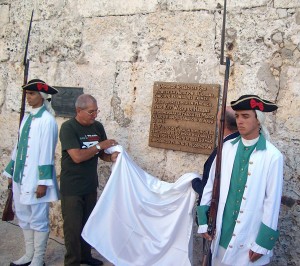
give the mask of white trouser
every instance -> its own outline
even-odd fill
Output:
[[[48,202],[44,203],[40,203],[31,205],[25,205],[20,202],[19,199],[18,195],[14,195],[14,203],[15,207],[16,215],[19,221],[19,225],[22,229],[29,230],[29,229],[42,232],[49,232],[49,204]]]
[[[223,265],[222,260],[226,251],[226,249],[222,248],[224,247],[219,246],[217,252],[217,254],[215,258],[212,258],[212,265],[215,266],[229,266],[228,264],[224,264]]]

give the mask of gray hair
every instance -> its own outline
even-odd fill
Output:
[[[75,103],[75,107],[78,108],[83,109],[87,108],[88,103],[97,104],[97,101],[96,100],[92,95],[88,94],[83,94],[81,95],[77,98],[77,99]]]
[[[256,114],[256,116],[258,120],[260,123],[260,131],[263,135],[265,138],[265,139],[269,140],[270,139],[270,135],[268,130],[264,124],[265,120],[265,114],[262,112],[258,110],[255,110]]]

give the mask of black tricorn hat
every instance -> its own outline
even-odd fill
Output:
[[[50,86],[43,81],[39,79],[31,79],[27,84],[22,87],[22,89],[31,91],[35,91],[42,92],[48,94],[55,94],[59,92],[54,88]]]
[[[270,112],[274,111],[278,108],[277,105],[271,102],[260,98],[259,96],[255,95],[244,95],[235,101],[231,101],[231,106],[233,110],[258,110],[264,112]]]

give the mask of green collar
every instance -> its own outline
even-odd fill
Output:
[[[265,137],[261,134],[260,135],[256,146],[256,150],[265,150],[266,148],[266,141]],[[232,141],[231,142],[233,145],[237,143],[237,142],[241,140],[241,136],[239,136]]]

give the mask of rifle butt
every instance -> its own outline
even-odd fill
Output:
[[[203,256],[202,262],[201,266],[209,266],[209,262],[208,255],[207,254]]]
[[[205,266],[210,266],[209,259],[211,252],[210,254],[211,242],[213,241],[209,240],[205,240],[204,243],[203,253],[202,264],[200,265]]]
[[[12,189],[9,189],[8,191],[8,195],[4,209],[2,216],[2,221],[10,221],[14,220],[14,212],[12,208],[13,194]]]

